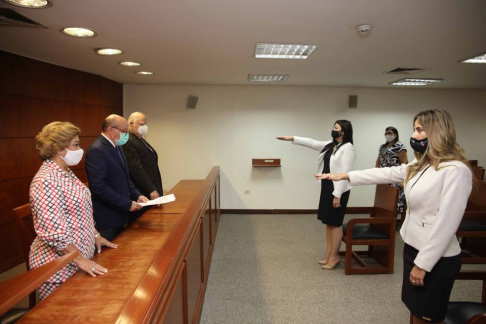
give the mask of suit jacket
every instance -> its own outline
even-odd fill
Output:
[[[419,172],[405,184],[404,190],[408,207],[407,216],[401,228],[400,233],[404,241],[419,251],[414,263],[419,267],[430,272],[441,257],[451,257],[461,253],[460,245],[455,235],[463,216],[472,188],[472,172],[464,163],[457,161],[441,162],[437,171],[433,166]],[[352,185],[383,184],[403,182],[406,176],[408,165],[402,164],[401,166],[369,169],[362,171],[353,171],[348,174]],[[417,162],[415,158],[410,164]]]
[[[91,192],[93,205],[93,214],[97,229],[109,229],[123,226],[128,223],[132,201],[136,201],[141,194],[134,186],[129,177],[128,164],[122,150],[120,150],[123,159],[123,163],[115,147],[101,134],[90,147],[86,153],[85,166],[89,183],[89,188]]]
[[[353,169],[356,157],[356,152],[352,143],[344,143],[337,151],[331,155],[330,162],[330,169],[331,173],[347,173]],[[308,138],[294,136],[293,144],[304,146],[321,152],[323,148],[333,141],[318,141]],[[352,188],[348,180],[342,181],[333,181],[334,187],[333,196],[340,198],[342,194]],[[322,173],[324,166],[324,156],[327,151],[320,153],[318,160],[318,168],[317,173]]]
[[[129,171],[131,180],[136,186],[145,196],[149,197],[150,193],[157,190],[161,197],[163,194],[162,180],[158,165],[158,156],[154,148],[144,140],[135,135],[130,132],[128,142],[123,147],[124,152],[128,162]]]

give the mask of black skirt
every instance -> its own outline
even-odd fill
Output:
[[[318,214],[317,218],[324,224],[337,227],[343,226],[342,225],[345,214],[346,208],[349,198],[350,190],[345,192],[341,195],[340,204],[341,207],[337,208],[333,208],[333,201],[334,197],[332,193],[334,189],[333,181],[325,180],[321,180],[321,192],[319,204]]]
[[[414,261],[419,251],[405,243],[403,252],[404,266],[402,292],[402,300],[414,316],[431,323],[444,321],[450,296],[454,283],[456,275],[460,270],[462,263],[460,254],[452,257],[442,257],[436,264],[431,272],[427,272],[424,278],[424,286],[413,286],[410,281],[410,273],[414,266]]]

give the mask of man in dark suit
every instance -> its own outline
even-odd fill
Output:
[[[130,212],[139,210],[143,207],[138,203],[149,201],[134,186],[129,177],[128,163],[120,147],[125,144],[128,138],[128,123],[123,117],[116,115],[110,115],[105,120],[102,126],[102,133],[89,148],[86,155],[85,166],[87,172],[93,207],[93,214],[97,229],[103,237],[110,241],[112,240],[126,228],[130,217]]]
[[[158,156],[156,150],[142,137],[148,132],[148,128],[145,115],[139,112],[133,112],[128,119],[129,125],[129,139],[126,145],[122,146],[128,162],[129,171],[131,180],[135,185],[144,195],[153,199],[163,196],[162,180],[158,165]]]

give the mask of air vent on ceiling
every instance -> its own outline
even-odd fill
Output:
[[[401,68],[399,67],[392,70],[385,72],[387,74],[408,74],[408,75],[417,73],[421,71],[424,71],[424,69],[418,68]]]
[[[0,26],[17,27],[41,28],[47,28],[39,23],[28,18],[24,16],[9,8],[0,8]]]

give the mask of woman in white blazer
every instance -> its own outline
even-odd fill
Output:
[[[345,212],[349,197],[351,187],[348,181],[337,181],[335,182],[321,181],[321,192],[318,213],[318,218],[323,223],[327,225],[326,230],[327,250],[324,259],[317,262],[321,264],[323,269],[330,270],[334,269],[339,262],[339,250],[343,234],[342,225]],[[353,143],[353,131],[351,123],[346,120],[339,120],[335,122],[331,135],[334,140],[324,141],[318,141],[308,138],[293,136],[286,136],[276,137],[280,140],[290,141],[294,144],[304,146],[316,150],[320,152],[318,159],[318,172],[327,173],[335,173],[348,172],[352,170],[354,165],[356,155]]]
[[[380,184],[403,182],[405,194],[408,204],[407,216],[400,233],[404,241],[404,270],[402,292],[402,300],[412,313],[414,323],[442,323],[445,317],[448,303],[455,277],[461,267],[461,249],[455,235],[464,213],[472,188],[473,176],[464,151],[457,143],[454,123],[450,114],[442,110],[430,110],[419,113],[414,119],[414,131],[410,141],[416,157],[410,164],[387,168],[377,168],[340,174],[316,174],[317,179],[342,180],[348,181],[353,185]]]

